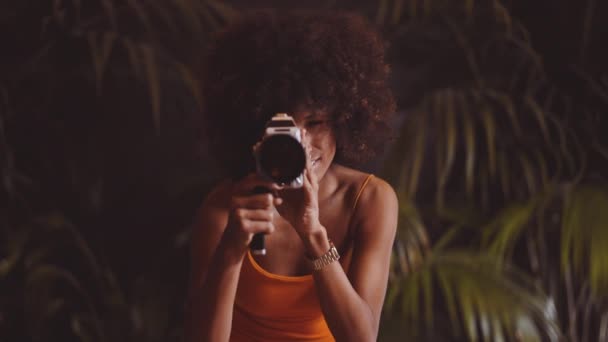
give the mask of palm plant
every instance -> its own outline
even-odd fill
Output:
[[[608,287],[608,258],[603,247],[608,240],[606,228],[608,144],[604,135],[608,97],[608,73],[591,73],[583,62],[590,59],[598,2],[586,1],[579,63],[563,76],[547,66],[549,57],[536,49],[528,29],[509,11],[512,1],[381,0],[369,15],[384,29],[392,46],[396,84],[405,119],[383,173],[398,190],[401,205],[399,235],[396,241],[385,314],[387,334],[396,321],[399,337],[418,341],[485,340],[606,340],[608,321],[605,298]],[[186,0],[77,1],[58,0],[53,2],[22,1],[0,5],[0,42],[12,52],[0,55],[0,203],[7,204],[0,209],[0,340],[163,341],[179,339],[182,288],[186,256],[187,220],[214,176],[213,165],[190,158],[197,132],[191,124],[202,98],[196,76],[199,49],[204,47],[208,34],[221,26],[235,11],[222,2]],[[175,226],[175,230],[159,233],[135,227]],[[152,214],[159,207],[169,218]],[[150,244],[134,235],[163,243]]]
[[[193,125],[201,99],[195,72],[200,52],[210,33],[220,27],[232,13],[230,7],[216,1],[106,1],[13,1],[0,4],[0,42],[4,51],[0,57],[0,204],[0,340],[38,341],[49,340],[76,341],[178,340],[180,330],[173,313],[181,311],[180,289],[164,281],[165,277],[181,278],[186,241],[183,235],[191,209],[188,196],[199,196],[213,177],[212,167],[194,158],[193,147],[198,137]],[[137,231],[155,221],[158,227],[166,226],[165,231]],[[165,216],[154,215],[149,209],[156,206],[164,208]],[[167,219],[166,215],[175,215],[183,219]],[[173,261],[182,267],[169,266]]]
[[[606,178],[606,141],[600,130],[606,126],[605,76],[589,77],[582,64],[570,71],[565,67],[558,71],[575,76],[576,86],[560,84],[544,66],[545,57],[535,50],[528,32],[500,1],[382,1],[377,18],[392,35],[390,40],[397,52],[394,62],[412,66],[402,75],[405,79],[409,70],[425,70],[408,84],[416,91],[401,98],[408,109],[396,144],[386,163],[385,174],[397,189],[403,209],[387,303],[390,312],[401,312],[418,340],[560,340],[579,341],[602,340],[606,339],[606,290],[608,271],[605,248],[608,196]],[[414,331],[421,324],[428,329]],[[435,335],[437,330],[445,332],[443,336]]]

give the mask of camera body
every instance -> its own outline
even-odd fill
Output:
[[[260,141],[253,148],[253,152],[256,164],[256,171],[263,176],[286,188],[301,188],[303,185],[303,172],[306,166],[307,157],[302,142],[302,135],[301,130],[297,127],[293,118],[289,115],[285,113],[277,113],[267,122],[264,134]]]

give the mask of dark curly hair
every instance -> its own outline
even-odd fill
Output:
[[[266,121],[277,112],[292,112],[298,108],[323,109],[329,112],[337,147],[336,161],[349,165],[356,165],[367,160],[381,150],[386,140],[387,124],[395,110],[395,102],[387,81],[389,68],[385,61],[384,43],[380,35],[362,16],[344,12],[282,11],[263,10],[243,15],[216,36],[206,57],[203,70],[204,120],[211,151],[225,171],[234,177],[239,177],[252,170],[251,146],[261,137]]]

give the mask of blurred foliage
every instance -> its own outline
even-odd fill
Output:
[[[530,3],[522,0],[381,0],[367,3],[334,1],[317,5],[361,11],[381,27],[389,44],[394,86],[403,114],[398,136],[384,163],[383,175],[393,184],[400,198],[399,229],[392,262],[380,340],[451,341],[603,341],[607,339],[608,226],[608,142],[607,138],[608,74],[602,49],[606,4],[592,0],[581,2],[562,0]],[[199,108],[204,99],[197,76],[201,54],[210,35],[242,10],[226,2],[206,0],[46,1],[25,0],[0,4],[0,43],[6,52],[0,55],[0,267],[0,341],[178,341],[181,337],[182,310],[188,269],[189,221],[205,193],[218,175],[199,143]]]
[[[607,195],[606,132],[608,122],[605,79],[608,72],[605,66],[588,63],[597,49],[594,21],[607,18],[604,6],[592,1],[584,2],[581,53],[567,62],[538,49],[529,28],[536,24],[531,21],[525,23],[510,12],[520,10],[516,1],[396,1],[381,1],[376,18],[389,34],[395,60],[404,70],[396,69],[402,76],[414,71],[414,78],[404,89],[414,91],[400,96],[406,112],[397,140],[386,162],[384,174],[397,189],[402,206],[408,206],[419,224],[416,230],[427,232],[431,250],[412,245],[409,220],[401,221],[387,301],[387,310],[396,319],[406,319],[401,331],[418,331],[415,340],[441,341],[466,340],[476,341],[547,340],[589,341],[606,339],[606,283],[608,254],[605,248]],[[575,9],[581,4],[559,0],[555,6]],[[413,265],[410,260],[424,260]]]
[[[207,161],[199,143],[198,119],[202,97],[196,75],[201,53],[211,32],[222,26],[234,13],[230,7],[215,1],[110,1],[4,1],[0,7],[0,43],[4,47],[0,62],[0,230],[0,341],[162,341],[179,340],[181,335],[181,317],[187,274],[187,248],[189,219],[217,173],[212,164]]]

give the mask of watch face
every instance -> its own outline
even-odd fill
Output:
[[[313,263],[313,269],[315,270],[319,270],[325,266],[335,261],[339,260],[340,256],[337,250],[334,245],[330,242],[331,246],[330,250],[320,257],[314,260]]]

